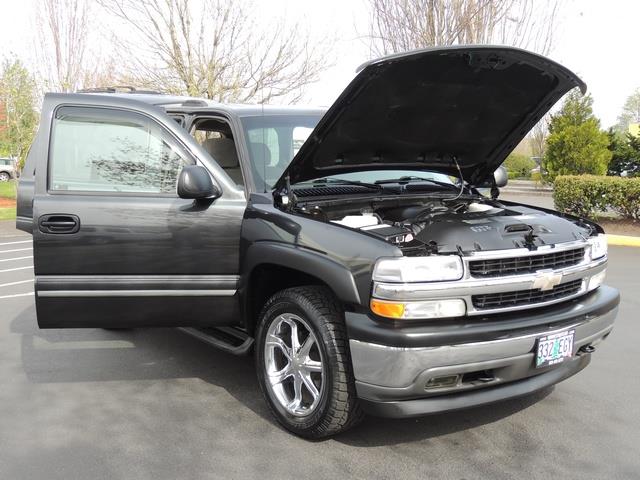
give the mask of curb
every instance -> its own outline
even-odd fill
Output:
[[[617,235],[611,234],[607,234],[608,245],[625,246],[636,247],[640,247],[640,237],[633,236]]]
[[[511,189],[510,189],[500,189],[500,193],[506,195],[529,196],[536,196],[553,197],[553,191],[537,190]]]

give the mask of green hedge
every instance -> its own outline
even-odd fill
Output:
[[[560,211],[584,217],[595,218],[599,213],[611,209],[627,219],[640,220],[640,178],[628,178],[605,176],[583,175],[579,176],[558,176],[554,183],[554,200],[556,208]]]
[[[536,162],[528,156],[522,154],[512,153],[504,160],[503,166],[507,169],[509,179],[523,178],[528,179],[531,175],[531,170],[537,166]]]

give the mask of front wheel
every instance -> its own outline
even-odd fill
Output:
[[[335,434],[348,429],[363,417],[357,401],[347,337],[341,310],[331,292],[323,287],[310,286],[290,288],[277,293],[268,301],[261,314],[257,334],[256,363],[260,387],[271,410],[281,424],[294,433],[307,438],[319,438]]]
[[[8,182],[11,178],[11,177],[8,173],[4,172],[0,172],[0,182]]]

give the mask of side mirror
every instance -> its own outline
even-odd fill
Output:
[[[505,167],[501,166],[494,172],[494,178],[496,187],[500,188],[506,186],[508,182],[508,173]]]
[[[218,198],[221,194],[219,188],[213,182],[208,172],[204,167],[196,165],[188,165],[183,168],[179,175],[177,186],[177,193],[180,198],[191,199]]]

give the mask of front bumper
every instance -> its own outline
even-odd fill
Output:
[[[436,321],[420,326],[376,321],[363,314],[347,313],[346,318],[357,391],[365,411],[381,416],[399,417],[416,416],[476,406],[524,395],[556,383],[578,372],[588,364],[590,357],[583,347],[596,345],[611,332],[619,301],[618,291],[610,287],[602,286],[597,290],[577,299],[550,307],[515,313],[467,319],[467,323]],[[534,368],[534,352],[537,337],[565,330],[575,330],[574,356],[557,365],[540,369]],[[426,388],[430,379],[458,375],[459,381],[453,386]]]

